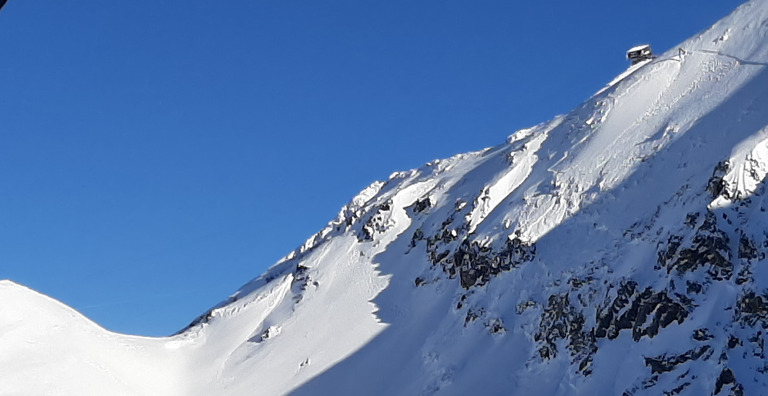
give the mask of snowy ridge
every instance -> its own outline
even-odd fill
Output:
[[[753,0],[711,27],[655,59],[635,65],[572,112],[513,134],[500,146],[431,162],[416,170],[394,173],[387,181],[374,183],[349,202],[334,220],[295,251],[171,338],[150,339],[109,333],[63,305],[10,282],[0,282],[0,365],[4,370],[0,394],[64,394],[209,395],[280,394],[462,394],[569,395],[596,394],[639,395],[768,394],[764,348],[768,323],[768,274],[764,274],[768,243],[765,180],[768,164],[768,0]],[[13,364],[21,355],[36,365]]]
[[[121,335],[108,332],[70,308],[50,298],[9,281],[0,281],[0,335],[0,364],[4,373],[0,382],[0,395],[50,395],[102,394],[106,389],[110,395],[177,394],[184,376],[182,359],[179,354],[167,348],[168,340]]]

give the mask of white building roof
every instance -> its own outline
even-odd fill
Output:
[[[644,45],[639,45],[631,48],[626,52],[629,52],[638,51],[646,48],[651,46],[648,44],[642,44]]]

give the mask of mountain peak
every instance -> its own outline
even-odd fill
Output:
[[[763,275],[768,245],[764,178],[768,173],[768,0],[756,0],[743,5],[714,26],[653,59],[637,63],[576,109],[551,121],[516,132],[498,146],[432,162],[372,184],[344,206],[336,218],[306,243],[173,337],[153,339],[115,335],[84,324],[56,340],[71,346],[64,354],[79,357],[66,368],[76,379],[101,366],[100,392],[129,394],[133,386],[149,394],[251,394],[255,388],[266,394],[350,394],[354,393],[401,394],[596,394],[650,395],[665,394],[762,394],[766,391],[764,346],[768,324],[768,274]],[[3,375],[19,390],[43,374],[24,366]],[[0,356],[40,356],[37,350],[0,344]],[[14,345],[44,341],[21,334]],[[138,373],[126,368],[134,365],[151,368]],[[82,346],[97,338],[97,350]],[[78,389],[79,382],[66,382],[67,389]]]

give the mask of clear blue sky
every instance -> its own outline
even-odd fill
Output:
[[[625,1],[384,1],[138,0],[119,2],[99,0],[56,1],[9,0],[0,15],[0,277],[14,280],[69,304],[110,330],[145,335],[170,335],[263,271],[325,225],[352,196],[373,181],[434,159],[498,144],[517,129],[545,121],[578,105],[627,67],[623,52],[631,46],[647,42],[664,51],[720,19],[741,3],[733,0]]]

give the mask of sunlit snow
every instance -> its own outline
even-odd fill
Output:
[[[651,60],[635,64],[572,112],[515,133],[499,146],[440,160],[372,184],[351,201],[325,229],[178,334],[164,338],[148,338],[110,333],[63,304],[7,280],[0,283],[0,395],[180,395],[375,394],[656,395],[672,391],[691,396],[741,388],[747,395],[768,393],[767,369],[760,363],[763,337],[750,342],[761,319],[757,294],[768,288],[768,274],[764,274],[768,221],[762,201],[768,158],[768,0],[752,0],[710,28]],[[668,301],[628,328],[617,320],[633,308],[620,304],[622,292],[635,301]],[[730,259],[721,269],[713,262],[686,262],[686,250]],[[477,264],[478,256],[505,251],[501,264]],[[698,242],[707,238],[724,243],[715,247]],[[603,315],[612,303],[617,311]]]

